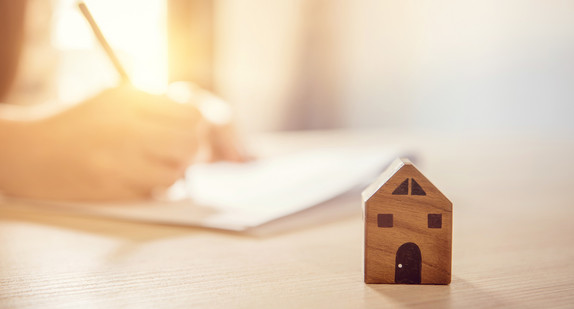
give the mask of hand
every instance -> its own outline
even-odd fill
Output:
[[[175,101],[185,104],[192,104],[198,107],[201,113],[204,124],[201,131],[201,145],[202,150],[199,161],[213,162],[220,161],[243,162],[253,159],[247,152],[236,131],[233,121],[233,113],[231,107],[223,100],[212,93],[190,82],[182,81],[170,83],[168,88],[167,95]]]
[[[69,110],[46,119],[35,121],[4,133],[3,150],[0,156],[0,191],[7,195],[29,198],[66,200],[119,200],[148,198],[155,190],[168,187],[183,175],[186,168],[193,160],[198,148],[200,130],[203,122],[197,109],[191,105],[176,103],[163,96],[156,96],[140,92],[128,86],[107,90]]]

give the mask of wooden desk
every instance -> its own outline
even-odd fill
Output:
[[[479,137],[382,134],[339,133],[287,134],[278,137],[281,145],[302,145],[371,142],[412,145],[421,152],[419,168],[454,202],[453,278],[451,286],[365,285],[362,278],[362,226],[359,198],[342,200],[352,214],[333,218],[326,207],[301,213],[272,224],[299,226],[279,232],[248,235],[193,228],[150,225],[52,213],[48,211],[6,206],[0,207],[0,308],[112,308],[116,307],[155,308],[179,307],[240,308],[306,308],[339,307],[346,308],[395,306],[400,307],[574,307],[574,141],[569,138],[544,139],[507,136],[487,140]]]

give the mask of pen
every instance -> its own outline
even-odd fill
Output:
[[[118,72],[123,83],[131,83],[128,75],[121,63],[107,41],[104,36],[87,7],[83,1],[79,1],[77,4],[80,10],[85,18],[88,22],[94,34],[98,41],[105,51],[108,57],[111,61],[117,71]]]

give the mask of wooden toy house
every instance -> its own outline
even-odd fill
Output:
[[[452,203],[407,159],[397,159],[391,165],[379,178],[362,193],[364,226],[364,277],[365,283],[441,284],[449,284],[451,279],[452,223]]]

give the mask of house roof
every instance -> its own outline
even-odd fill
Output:
[[[409,159],[403,158],[396,158],[391,164],[375,181],[362,192],[362,198],[364,202],[369,199],[397,172],[405,165],[412,165],[412,163]]]

